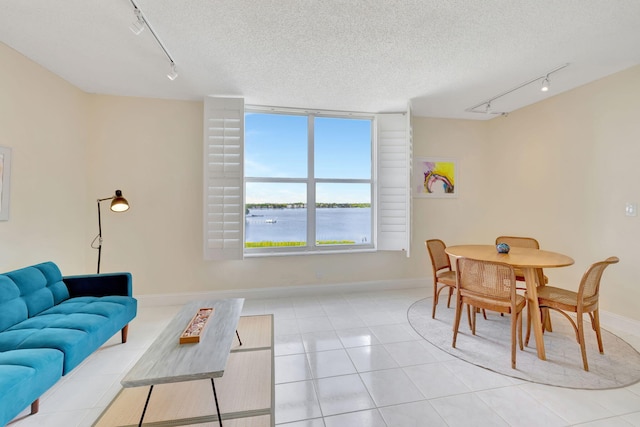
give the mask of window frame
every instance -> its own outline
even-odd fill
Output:
[[[243,97],[205,96],[203,102],[203,218],[203,257],[205,261],[243,260],[244,255],[245,212],[244,207],[244,125],[245,105]],[[410,258],[411,246],[412,210],[411,175],[413,144],[411,112],[411,104],[408,103],[406,112],[372,113],[375,117],[374,178],[375,231],[373,235],[375,251],[400,251]],[[322,253],[328,252],[301,252],[297,254]]]
[[[307,245],[303,246],[257,248],[245,248],[245,234],[242,240],[244,256],[294,255],[307,254],[372,252],[376,250],[377,199],[376,184],[376,173],[377,169],[375,161],[377,157],[376,148],[376,114],[321,110],[306,110],[287,108],[280,108],[251,105],[245,105],[245,119],[247,113],[292,115],[305,116],[307,120],[307,178],[248,177],[243,172],[243,192],[245,196],[243,206],[246,211],[246,185],[251,182],[272,183],[299,183],[306,184],[307,207],[306,230]],[[314,122],[315,117],[328,118],[370,120],[370,178],[366,179],[344,178],[315,178],[315,135]],[[365,244],[316,245],[317,224],[316,219],[316,186],[323,183],[340,184],[368,184],[370,188],[370,229],[371,241]],[[242,155],[246,158],[246,144]]]

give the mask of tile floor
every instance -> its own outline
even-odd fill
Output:
[[[557,388],[528,383],[490,372],[454,358],[432,346],[413,331],[406,318],[407,309],[414,302],[427,296],[428,289],[352,293],[271,299],[246,299],[243,314],[274,313],[275,339],[276,425],[285,427],[532,426],[640,426],[640,383],[621,389],[594,391]],[[44,395],[37,415],[20,418],[12,423],[12,427],[46,426],[51,427],[90,426],[120,389],[119,381],[180,307],[142,307],[137,318],[131,324],[128,344],[120,345],[116,336]],[[640,349],[640,332],[618,331],[607,328]]]

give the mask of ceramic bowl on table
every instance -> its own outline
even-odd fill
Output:
[[[496,245],[497,252],[506,254],[509,253],[510,248],[508,244],[504,243],[500,243]]]

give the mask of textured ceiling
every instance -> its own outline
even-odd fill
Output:
[[[372,112],[403,111],[410,100],[414,114],[421,116],[484,119],[494,116],[465,112],[469,108],[566,63],[571,65],[551,76],[551,91],[542,94],[538,81],[491,103],[494,110],[511,111],[640,63],[640,0],[203,0],[134,0],[177,64],[178,77],[174,82],[167,79],[168,59],[147,29],[137,37],[128,29],[135,19],[131,0],[0,0],[0,40],[74,85],[90,93],[191,100],[198,100],[207,95],[243,95],[247,104]]]

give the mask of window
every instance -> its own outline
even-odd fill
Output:
[[[373,171],[372,166],[373,116],[358,117],[250,110],[245,113],[244,175],[245,179],[245,228],[244,241],[245,253],[313,251],[322,250],[373,249]]]
[[[297,110],[274,112],[272,108],[252,107],[246,112],[243,98],[208,97],[204,98],[203,137],[203,251],[205,260],[242,259],[246,253],[308,252],[372,249],[390,251],[403,251],[409,257],[410,239],[411,187],[410,183],[411,151],[410,112],[382,114],[367,116],[331,114],[308,115]],[[285,220],[285,212],[297,215],[295,226],[305,230],[294,238],[274,233],[269,237],[266,230],[276,230],[275,225]],[[245,248],[245,241],[264,241],[289,245],[283,247]],[[361,214],[363,218],[348,218],[355,213]],[[277,209],[277,216],[267,209]],[[270,129],[264,123],[275,123]],[[262,140],[262,145],[252,148]],[[245,116],[249,123],[245,128]],[[341,137],[332,137],[332,132]],[[304,210],[307,215],[298,215]],[[266,120],[261,126],[260,119]]]

